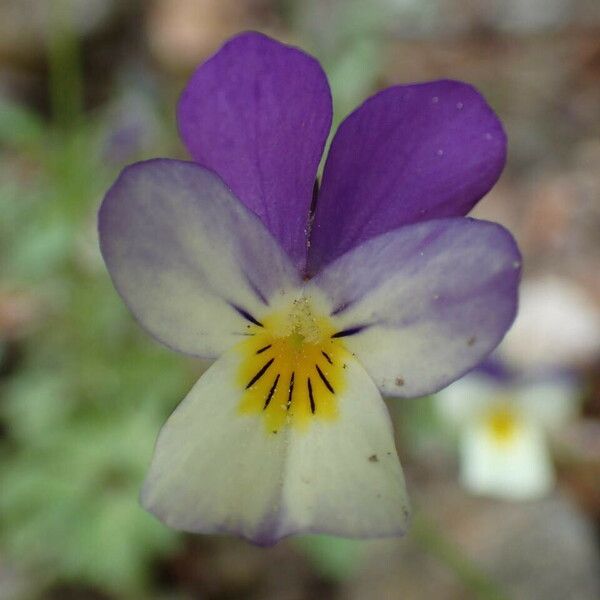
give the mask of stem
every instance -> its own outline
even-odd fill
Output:
[[[78,40],[72,24],[71,0],[51,0],[51,15],[48,45],[49,91],[53,118],[57,126],[64,130],[78,124],[82,114],[83,98],[81,69]]]

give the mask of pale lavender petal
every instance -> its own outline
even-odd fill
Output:
[[[274,295],[299,285],[297,270],[258,218],[240,203],[214,173],[193,163],[164,159],[156,159],[133,165],[125,169],[108,192],[99,212],[99,235],[102,254],[116,288],[142,326],[163,343],[177,350],[209,358],[217,356],[241,340],[251,323],[269,311],[268,302]]]
[[[391,87],[370,98],[342,123],[333,141],[324,171],[322,186],[317,205],[309,256],[309,273],[315,273],[324,265],[367,239],[407,224],[438,218],[464,216],[496,182],[505,164],[506,139],[501,123],[483,98],[472,86],[457,81],[438,81],[428,83]]]
[[[473,370],[473,374],[476,374],[491,380],[499,385],[509,386],[518,381],[519,377],[518,373],[509,365],[504,361],[498,353],[494,353],[487,358]]]
[[[329,265],[310,282],[327,294],[339,331],[353,333],[343,337],[344,342],[363,364],[382,392],[395,396],[410,397],[432,393],[447,385],[478,364],[500,342],[513,320],[516,312],[521,260],[519,252],[511,235],[499,225],[465,218],[435,220],[404,227],[370,240]]]
[[[195,72],[183,93],[178,108],[178,119],[181,136],[192,156],[200,164],[216,171],[242,202],[260,217],[300,270],[305,267],[307,247],[306,230],[316,172],[330,127],[332,112],[331,97],[325,74],[316,60],[300,50],[280,43],[261,34],[250,32],[233,38]]]

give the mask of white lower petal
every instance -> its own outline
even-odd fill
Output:
[[[542,429],[527,422],[522,422],[510,440],[498,441],[479,420],[466,427],[461,440],[461,479],[466,488],[474,493],[516,500],[521,500],[540,497],[546,494],[552,489],[554,482],[554,474],[545,438]]]
[[[408,508],[402,471],[395,450],[391,425],[385,406],[375,386],[358,364],[347,362],[347,390],[338,397],[339,416],[334,420],[315,420],[303,429],[289,424],[274,435],[266,431],[262,413],[242,414],[238,409],[242,393],[235,379],[241,356],[234,350],[221,358],[205,373],[167,422],[160,433],[150,471],[142,492],[142,504],[169,526],[186,531],[209,533],[227,532],[239,534],[255,542],[269,544],[286,535],[302,531],[325,532],[354,537],[397,535],[406,528]]]
[[[142,492],[142,504],[169,526],[181,530],[206,533],[233,532],[258,540],[272,530],[281,491],[287,441],[284,436],[266,436],[260,415],[240,415],[238,409],[241,394],[236,384],[235,371],[238,365],[237,355],[232,352],[222,357],[207,370],[167,421],[159,435],[152,464]]]
[[[352,537],[365,537],[399,535],[406,529],[409,510],[403,475],[395,448],[392,428],[387,409],[375,385],[357,362],[347,362],[347,390],[339,399],[339,418],[336,422],[316,421],[305,433],[292,428],[283,499],[293,530],[331,533]]]

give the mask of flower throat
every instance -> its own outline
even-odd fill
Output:
[[[240,409],[241,413],[263,413],[267,432],[274,434],[288,424],[305,430],[315,419],[332,420],[337,417],[337,401],[344,388],[345,382],[344,371],[347,352],[329,318],[316,314],[310,299],[303,297],[292,300],[287,309],[273,312],[260,322],[252,318],[248,330],[249,338],[239,345],[242,356],[238,378],[238,382],[243,391]]]

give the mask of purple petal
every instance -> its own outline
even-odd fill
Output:
[[[502,359],[499,354],[494,353],[477,366],[471,373],[482,376],[492,380],[499,385],[509,386],[515,383],[518,379],[518,374],[504,361]]]
[[[310,283],[325,292],[331,304],[337,327],[342,331],[360,330],[343,338],[346,345],[360,360],[383,393],[396,396],[409,397],[432,393],[447,385],[474,367],[499,343],[514,319],[517,305],[517,288],[520,275],[521,258],[513,238],[506,230],[496,224],[464,218],[436,220],[404,227],[370,240],[337,260],[316,276]]]
[[[164,159],[157,159],[132,165],[124,170],[107,194],[99,212],[99,231],[101,251],[116,288],[142,326],[159,340],[174,349],[208,358],[215,357],[241,340],[252,320],[261,320],[272,296],[299,284],[297,271],[261,222],[237,200],[215,174],[193,163]]]
[[[195,72],[183,93],[178,108],[178,121],[182,138],[194,159],[202,165],[216,171],[242,202],[258,215],[300,269],[304,268],[307,250],[306,229],[316,172],[330,127],[332,114],[331,96],[326,77],[317,61],[303,52],[251,31],[233,38]]]
[[[309,273],[315,273],[324,265],[367,239],[404,225],[437,218],[466,215],[476,203],[496,183],[505,163],[506,139],[501,123],[480,94],[470,85],[453,81],[438,81],[427,83],[389,88],[370,98],[344,121],[335,135],[325,167],[311,238],[309,258]]]

